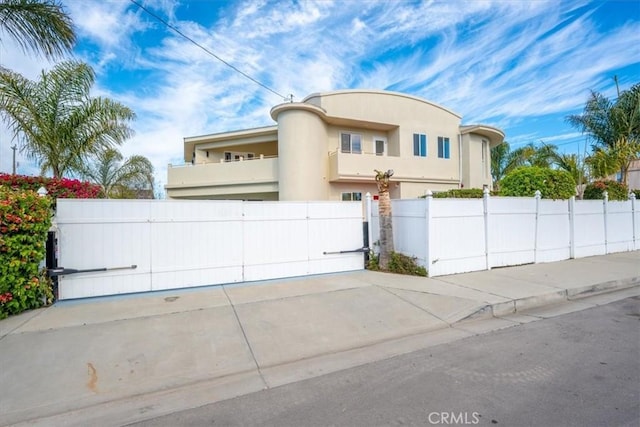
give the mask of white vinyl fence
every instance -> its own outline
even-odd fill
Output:
[[[58,230],[58,266],[79,270],[123,267],[135,265],[136,269],[129,269],[65,275],[59,278],[59,299],[67,299],[270,279],[363,269],[363,253],[335,253],[362,248],[362,205],[356,202],[254,202],[230,201],[92,200],[59,199],[57,203],[56,226]]]
[[[537,197],[531,198],[489,197],[488,192],[483,199],[443,199],[430,197],[408,200],[392,200],[394,244],[396,251],[416,258],[418,263],[428,269],[430,276],[436,276],[488,269],[495,267],[554,261],[640,249],[640,212],[635,197],[627,201],[589,200],[548,200]],[[379,239],[379,227],[377,202],[367,202],[370,207],[370,240],[375,244]]]

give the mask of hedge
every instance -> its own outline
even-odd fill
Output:
[[[536,190],[540,190],[542,198],[551,199],[568,199],[576,194],[576,184],[569,172],[562,170],[556,170],[547,168],[535,167],[521,167],[516,169],[503,178],[500,184],[500,196],[531,197],[535,195]]]
[[[49,198],[41,197],[34,191],[22,191],[0,186],[0,319],[30,309],[37,308],[52,302],[53,297],[50,281],[39,267],[40,262],[45,259],[47,233],[51,224],[51,211]]]

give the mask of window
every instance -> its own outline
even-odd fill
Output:
[[[414,156],[427,157],[427,138],[425,134],[413,134],[413,140]]]
[[[361,135],[357,134],[345,133],[341,133],[341,150],[343,153],[347,153],[362,154],[362,147],[361,143],[362,139]]]
[[[382,138],[374,138],[374,151],[377,156],[381,156],[385,154],[385,146],[386,140]]]
[[[449,159],[450,157],[450,141],[448,137],[438,137],[438,157],[440,158]]]
[[[483,139],[482,142],[482,162],[483,172],[485,177],[488,177],[488,173],[489,169],[487,166],[487,161],[488,145],[487,141]]]
[[[343,192],[341,196],[342,196],[342,201],[361,201],[362,199],[362,193],[360,192]]]

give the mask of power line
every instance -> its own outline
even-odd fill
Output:
[[[293,95],[285,96],[272,89],[221,58],[214,53],[191,38],[183,33],[177,28],[166,21],[162,18],[139,3],[135,0],[129,0],[129,1],[160,22],[164,25],[172,30],[208,54],[243,76],[267,90],[280,97],[284,100],[287,100],[293,103]]]

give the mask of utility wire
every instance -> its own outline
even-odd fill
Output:
[[[288,100],[293,103],[293,95],[284,96],[249,75],[221,58],[188,36],[159,16],[151,11],[135,0],[129,0],[129,1],[160,22],[190,42],[204,51],[208,54],[243,76],[267,90],[280,97],[284,100]]]

